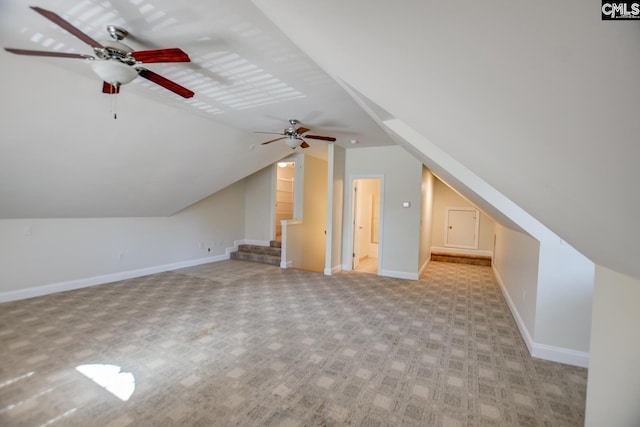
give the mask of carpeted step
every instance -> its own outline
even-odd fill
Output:
[[[281,241],[273,240],[271,241],[270,242],[270,247],[277,248],[281,248],[282,243]]]
[[[463,254],[453,253],[435,252],[431,252],[431,261],[447,262],[473,265],[486,266],[491,266],[491,256],[479,255]]]
[[[252,245],[248,244],[240,244],[238,247],[238,251],[241,252],[251,253],[263,255],[277,256],[281,256],[281,248],[274,247],[268,246]]]
[[[251,252],[235,251],[236,252],[231,252],[230,257],[231,259],[255,262],[273,265],[280,266],[281,260],[281,255],[276,256]]]

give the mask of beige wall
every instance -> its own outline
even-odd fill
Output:
[[[343,213],[343,205],[345,186],[345,149],[330,143],[328,149],[328,194],[327,198],[330,202],[327,208],[327,236],[331,236],[331,241],[327,248],[325,260],[325,274],[330,274],[341,270],[342,249]]]
[[[318,272],[324,272],[325,264],[326,240],[325,234],[327,222],[327,186],[328,166],[326,161],[306,154],[304,161],[304,179],[302,224],[304,239],[304,244],[300,246],[301,254],[299,267],[303,269]]]
[[[269,165],[261,170],[245,178],[245,210],[244,215],[245,221],[244,225],[245,229],[244,239],[261,242],[265,242],[271,240],[274,234],[274,215],[272,203],[275,188],[274,177],[274,165]]]
[[[433,236],[432,232],[433,216],[434,182],[437,181],[435,177],[426,167],[422,166],[422,183],[421,187],[422,199],[421,211],[420,228],[419,264],[420,271],[425,267],[428,260],[429,262]]]
[[[466,207],[478,209],[477,207],[460,195],[436,177],[434,185],[433,210],[432,246],[437,247],[445,247],[445,243],[447,208],[455,208]],[[493,241],[495,221],[483,212],[479,210],[480,214],[478,245],[478,251],[485,252],[493,252]],[[473,249],[465,249],[465,252],[473,252]]]

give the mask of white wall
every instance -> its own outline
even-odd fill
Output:
[[[591,336],[591,354],[587,390],[586,419],[584,424],[588,427],[613,426],[626,427],[635,427],[640,425],[640,407],[639,403],[640,389],[640,334],[637,329],[640,324],[640,311],[637,306],[640,299],[640,280],[616,272],[601,266],[596,266],[593,312]]]
[[[234,245],[234,241],[244,237],[245,181],[240,181],[170,217],[150,218],[33,219],[0,220],[0,300],[18,299],[59,290],[116,280],[125,272],[138,271],[151,268],[160,269],[198,260],[212,260],[225,254],[225,249]]]
[[[446,239],[447,208],[461,208],[465,207],[477,209],[479,208],[470,202],[439,179],[436,178],[434,183],[433,212],[433,235],[432,246],[439,248],[444,248]],[[479,210],[480,217],[479,224],[478,249],[465,249],[464,252],[472,252],[485,253],[492,252],[493,248],[493,242],[495,221],[490,216],[486,215],[483,211]]]
[[[591,262],[566,243],[548,241],[540,242],[526,234],[511,230],[497,223],[495,230],[495,247],[493,267],[506,299],[532,356],[553,361],[586,367],[589,363],[589,352],[594,266]]]
[[[495,250],[493,258],[493,268],[511,310],[530,351],[535,333],[537,285],[538,279],[538,264],[539,242],[526,234],[511,230],[496,223],[495,230]]]
[[[422,199],[421,209],[420,230],[419,261],[419,267],[421,273],[430,259],[432,240],[433,206],[435,176],[424,166],[422,168],[422,183],[421,187]]]
[[[260,242],[267,242],[273,238],[274,234],[274,206],[273,202],[275,185],[274,180],[274,166],[270,165],[244,179],[245,183],[245,232],[244,239]]]
[[[346,168],[347,184],[345,188],[349,190],[353,179],[383,176],[383,186],[381,190],[382,207],[380,244],[382,255],[378,262],[381,275],[404,278],[418,279],[418,261],[420,232],[422,164],[402,148],[398,146],[349,149],[346,153]],[[348,190],[345,194],[345,211],[343,220],[346,225],[343,235],[343,248],[350,248],[343,251],[343,269],[350,269],[351,242],[352,192]],[[411,202],[411,208],[402,208],[403,201]]]
[[[558,239],[557,241],[546,241],[540,242],[540,248],[538,278],[538,290],[536,306],[537,316],[536,315],[535,341],[540,344],[569,349],[589,353],[594,279],[594,264],[569,245]]]

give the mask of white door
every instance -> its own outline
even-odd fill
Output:
[[[474,249],[478,249],[479,213],[476,209],[468,208],[449,208],[447,211],[447,217],[445,246],[452,247]]]

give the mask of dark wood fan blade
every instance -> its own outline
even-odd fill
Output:
[[[162,76],[147,69],[141,68],[137,68],[138,74],[142,77],[151,81],[181,96],[185,98],[192,98],[195,94],[194,92]]]
[[[120,90],[120,85],[113,85],[107,82],[103,82],[103,85],[102,92],[106,94],[118,94]]]
[[[278,138],[264,142],[260,145],[263,145],[270,144],[270,143],[284,139],[286,138],[284,137],[280,137],[282,138]]]
[[[307,142],[303,141],[302,142],[300,145],[300,147],[304,149],[304,148],[308,148],[310,146]]]
[[[185,52],[178,48],[170,48],[168,49],[164,49],[140,51],[135,51],[130,53],[135,60],[142,63],[155,63],[178,62],[190,62],[190,58]]]
[[[309,129],[305,127],[301,127],[296,130],[296,133],[297,131],[298,135],[302,135],[304,133],[309,131],[311,129]]]
[[[87,35],[67,21],[55,13],[51,11],[34,6],[30,6],[33,10],[40,14],[87,44],[95,48],[104,48],[101,44]]]
[[[305,135],[305,138],[316,139],[325,141],[329,141],[333,142],[336,141],[336,138],[324,136],[312,135]]]
[[[28,50],[23,49],[5,48],[6,51],[16,54],[21,55],[35,56],[58,57],[62,58],[85,59],[93,59],[94,57],[90,55],[79,54],[48,51]]]

